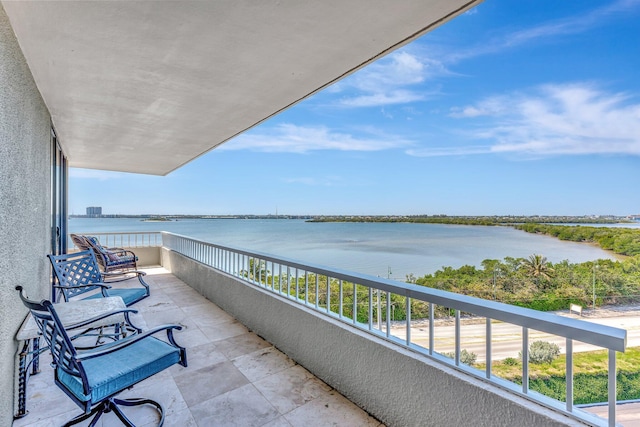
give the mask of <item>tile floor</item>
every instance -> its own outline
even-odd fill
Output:
[[[151,296],[133,306],[140,312],[131,318],[139,327],[148,328],[169,323],[182,324],[183,330],[175,333],[176,340],[187,348],[188,368],[176,365],[122,393],[120,397],[147,397],[161,402],[166,410],[165,426],[198,427],[221,426],[309,427],[322,426],[383,426],[379,422],[262,339],[249,331],[240,323],[163,268],[147,269],[147,282],[151,287]],[[47,356],[43,355],[40,374],[32,377],[28,384],[27,416],[14,421],[13,427],[32,427],[59,426],[79,413],[79,408],[53,384],[53,374]],[[158,422],[157,412],[150,407],[137,407],[125,411],[138,426],[153,426]],[[104,415],[97,426],[120,425],[113,413]]]

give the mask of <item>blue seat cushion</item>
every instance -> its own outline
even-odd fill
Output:
[[[58,368],[57,373],[58,381],[74,395],[80,402],[89,402],[93,405],[179,362],[180,358],[179,349],[153,336],[149,336],[127,347],[106,355],[86,360],[82,363],[86,373],[91,392],[88,396],[84,394],[81,378],[70,374]],[[106,346],[118,345],[117,341]]]
[[[113,265],[118,265],[131,264],[137,261],[137,257],[131,256],[118,256],[114,254],[109,253],[108,256],[108,263],[110,266]]]
[[[126,306],[128,306],[148,296],[146,288],[138,287],[136,288],[115,288],[107,289],[107,294],[111,297],[120,296],[123,300]],[[104,296],[100,293],[97,293],[84,299],[92,299],[101,298]]]

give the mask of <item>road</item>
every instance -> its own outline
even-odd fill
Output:
[[[640,307],[636,309],[618,311],[604,310],[588,313],[588,317],[581,318],[586,321],[621,328],[627,330],[627,347],[640,346]],[[499,360],[509,357],[517,358],[519,353],[522,349],[522,327],[496,321],[492,323],[492,360]],[[485,321],[472,321],[464,320],[461,329],[461,348],[477,354],[477,362],[485,362],[486,343],[485,339],[486,331]],[[434,351],[441,353],[454,351],[455,340],[455,328],[453,324],[436,326],[434,336]],[[541,340],[557,343],[563,354],[566,347],[566,340],[562,337],[529,329],[529,342]],[[428,324],[411,327],[411,337],[413,343],[428,348],[429,344],[429,333]],[[602,348],[574,341],[573,346],[574,353],[579,352],[597,350]],[[396,336],[405,338],[405,327],[397,325],[392,327],[391,333]],[[558,313],[562,316],[576,318],[582,317],[565,313]]]
[[[556,313],[562,316],[582,319],[586,321],[619,328],[627,330],[627,347],[635,347],[640,346],[640,307],[617,307],[606,309],[587,310],[585,318],[565,312]],[[495,321],[492,324],[492,360],[499,360],[509,357],[517,358],[522,348],[522,328],[517,326]],[[486,344],[485,345],[486,327],[485,320],[473,321],[463,320],[461,327],[461,348],[477,354],[476,361],[482,364],[485,360]],[[616,410],[616,421],[626,427],[640,427],[640,402],[618,404]],[[454,351],[455,328],[452,324],[436,326],[434,336],[434,350],[440,353]],[[428,324],[423,326],[417,325],[411,329],[412,342],[428,349],[429,343],[429,333]],[[556,343],[564,354],[566,347],[565,339],[557,336],[532,330],[529,330],[529,341],[542,340]],[[591,345],[573,341],[573,353],[602,349]],[[593,413],[604,418],[608,416],[608,405],[585,408],[586,411]],[[404,327],[395,326],[390,329],[392,334],[403,339],[406,337]]]

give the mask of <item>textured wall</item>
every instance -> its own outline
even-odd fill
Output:
[[[48,297],[49,289],[49,269],[45,256],[50,248],[50,116],[30,73],[4,10],[0,4],[0,373],[0,426],[12,425],[14,377],[6,374],[13,372],[17,344],[14,337],[27,312],[20,302],[14,287],[19,284],[26,288],[29,295],[38,298]]]
[[[179,278],[235,317],[253,331],[275,345],[279,349],[351,400],[390,426],[517,426],[524,427],[584,425],[529,401],[505,392],[493,386],[462,374],[420,355],[397,347],[337,321],[317,314],[298,305],[191,260],[163,248],[162,264]]]

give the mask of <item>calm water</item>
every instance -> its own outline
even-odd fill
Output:
[[[525,258],[534,253],[541,254],[554,263],[566,260],[573,262],[583,262],[600,258],[617,259],[614,255],[591,245],[561,241],[551,237],[534,235],[506,227],[496,227],[428,224],[378,223],[308,223],[301,220],[280,220],[200,219],[165,222],[144,222],[137,219],[95,219],[75,218],[69,220],[70,233],[146,231],[168,231],[223,245],[269,253],[278,256],[331,267],[384,277],[391,271],[391,277],[400,280],[411,273],[419,277],[447,266],[457,268],[463,265],[474,265],[479,267],[484,259],[502,259],[507,256]]]

